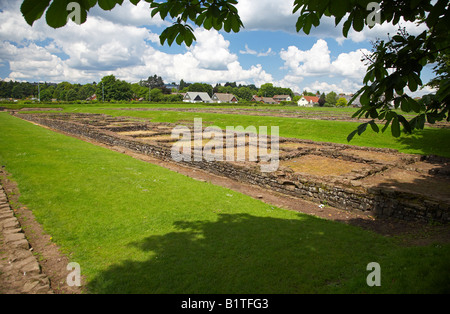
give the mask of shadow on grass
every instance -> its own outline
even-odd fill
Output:
[[[406,136],[402,136],[395,140],[404,146],[405,150],[409,150],[425,155],[435,155],[450,158],[450,145],[448,145],[450,138],[450,129],[427,128],[420,131],[414,131],[413,135]]]
[[[298,215],[298,219],[285,219],[269,217],[258,217],[247,214],[220,214],[217,221],[175,222],[177,231],[160,236],[153,236],[129,245],[150,254],[148,260],[142,261],[128,260],[121,264],[114,265],[100,274],[89,283],[88,290],[92,293],[195,293],[309,293],[334,291],[342,288],[360,292],[367,288],[366,281],[366,266],[382,254],[379,248],[392,249],[392,244],[381,237],[358,228],[319,219],[310,216]]]

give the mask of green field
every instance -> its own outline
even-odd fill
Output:
[[[236,126],[241,125],[245,127],[250,126],[269,126],[279,126],[280,136],[311,140],[315,141],[348,144],[347,137],[360,124],[356,122],[330,121],[322,120],[302,119],[281,117],[259,116],[232,114],[202,113],[162,111],[140,111],[122,110],[112,107],[106,108],[84,107],[65,108],[65,112],[99,113],[117,116],[126,116],[149,119],[153,122],[169,122],[176,123],[180,121],[192,121],[196,118],[202,118],[204,125],[213,124],[224,129],[228,126]],[[393,138],[389,127],[385,133],[375,133],[370,128],[363,134],[354,138],[349,144],[353,145],[382,148],[392,148],[404,153],[429,155],[430,154],[442,156],[450,158],[450,145],[441,145],[447,142],[450,137],[450,129],[426,128],[411,135],[404,134],[399,138]],[[303,111],[321,109],[324,113],[341,113],[356,110],[353,108],[304,108]]]
[[[309,108],[282,106],[270,106],[264,105],[250,106],[187,104],[118,104],[70,105],[65,104],[51,105],[42,105],[38,107],[63,108],[63,112],[98,113],[116,116],[126,116],[149,119],[153,122],[170,122],[174,123],[192,121],[196,118],[202,118],[205,125],[214,125],[224,128],[228,126],[279,126],[280,136],[319,141],[370,147],[395,149],[403,153],[429,155],[436,155],[450,158],[450,145],[444,145],[450,137],[450,129],[433,128],[427,127],[421,131],[416,131],[411,135],[402,134],[400,138],[393,138],[389,127],[384,133],[375,133],[370,128],[360,136],[355,136],[351,142],[347,143],[347,137],[361,123],[356,120],[352,122],[321,120],[235,114],[181,112],[169,111],[164,109],[183,108],[197,108],[201,110],[213,109],[218,110],[222,108],[231,109],[250,109],[265,110],[273,112],[279,110],[296,112],[311,115],[317,114],[324,115],[344,115],[349,117],[358,109],[352,108],[329,108],[319,107]],[[158,111],[144,111],[122,110],[120,108],[158,108]],[[34,105],[5,105],[5,107],[18,109],[29,107],[31,111]]]
[[[87,293],[440,293],[450,291],[450,245],[437,244],[421,247],[403,247],[397,238],[387,238],[359,228],[277,208],[233,191],[204,182],[199,182],[172,171],[45,129],[0,112],[0,161],[18,184],[21,194],[20,201],[31,209],[45,230],[70,258],[81,265],[82,274],[87,279]],[[368,287],[366,265],[372,262],[380,263],[382,273],[382,287]],[[130,112],[134,115],[173,121],[180,118],[178,114]],[[201,115],[204,120],[227,124],[238,117]],[[242,120],[234,122],[257,123],[257,119]],[[286,129],[286,133],[299,131]],[[119,110],[108,113],[120,114]]]

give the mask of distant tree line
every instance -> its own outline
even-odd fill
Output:
[[[180,102],[184,99],[181,93],[192,92],[205,92],[211,96],[215,93],[227,93],[235,95],[241,101],[250,101],[254,95],[261,97],[273,97],[277,95],[289,95],[295,103],[300,97],[289,88],[276,87],[271,83],[267,83],[258,88],[253,84],[244,85],[234,82],[212,85],[204,83],[188,83],[182,80],[177,84],[173,82],[167,85],[160,76],[154,75],[135,83],[131,83],[118,79],[113,74],[102,78],[100,82],[96,82],[85,84],[72,84],[68,82],[54,83],[36,83],[7,81],[0,81],[0,99],[18,99],[39,100],[43,102],[49,102],[53,100],[70,102],[91,100],[95,94],[98,102],[125,101]],[[319,105],[331,106],[342,105],[342,99],[339,104],[337,94],[331,91],[328,95],[322,94],[320,98]],[[320,94],[304,91],[303,95],[315,96]]]

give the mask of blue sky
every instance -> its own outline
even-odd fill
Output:
[[[341,35],[342,26],[335,27],[332,19],[323,19],[320,26],[308,36],[295,31],[296,16],[292,14],[293,0],[240,0],[237,6],[246,29],[236,34],[195,28],[196,42],[190,47],[160,45],[158,36],[170,22],[150,17],[149,5],[143,1],[136,7],[127,1],[110,12],[105,12],[97,8],[92,9],[85,24],[78,26],[71,22],[65,27],[56,30],[47,26],[44,20],[39,20],[31,27],[25,23],[20,12],[20,1],[0,0],[0,78],[5,80],[86,83],[100,80],[103,76],[112,74],[129,82],[135,82],[155,74],[161,76],[166,83],[178,82],[182,79],[188,82],[220,83],[231,82],[260,85],[266,83],[272,83],[277,86],[288,87],[298,92],[305,90],[326,92],[353,93],[361,86],[366,67],[361,61],[362,53],[368,53],[372,47],[371,42],[377,38],[387,38],[387,33],[395,34],[397,27],[389,24],[378,25],[372,29],[366,29],[359,33],[351,31],[347,39]],[[402,23],[412,35],[424,30],[412,23]],[[424,81],[431,79],[431,70],[424,73]]]

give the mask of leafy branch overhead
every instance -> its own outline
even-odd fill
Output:
[[[341,25],[344,38],[348,35],[351,28],[360,33],[365,27],[373,27],[375,23],[369,23],[370,14],[376,14],[378,23],[388,22],[399,26],[401,21],[415,22],[426,26],[426,30],[417,36],[409,35],[402,29],[387,41],[377,41],[374,46],[373,53],[365,58],[368,68],[364,81],[364,85],[355,95],[350,104],[359,96],[362,106],[353,117],[371,119],[369,123],[364,123],[348,136],[349,142],[355,135],[364,133],[369,125],[374,132],[381,131],[375,120],[383,122],[382,133],[390,127],[393,137],[401,136],[401,126],[406,133],[410,133],[415,129],[423,129],[425,122],[432,123],[444,120],[450,121],[450,79],[449,74],[450,56],[450,10],[448,0],[378,0],[379,4],[370,10],[375,0],[293,0],[293,14],[299,14],[296,26],[297,31],[309,34],[313,26],[319,26],[323,17],[334,17],[336,26]],[[160,36],[161,44],[165,43],[191,46],[196,39],[191,24],[210,29],[238,32],[244,27],[236,7],[238,0],[168,0],[164,1],[142,0],[130,0],[135,6],[141,1],[149,2],[151,10],[151,17],[159,16],[163,19],[171,18],[173,25],[165,29]],[[80,11],[79,22],[84,23],[91,8],[97,5],[104,10],[111,10],[117,5],[122,5],[124,0],[23,0],[21,10],[26,21],[31,25],[45,14],[47,24],[55,28],[67,25],[68,16],[72,17],[67,8],[69,4],[77,3]],[[408,90],[414,92],[426,85],[433,87],[437,92],[433,95],[424,97],[419,101],[408,96]],[[435,78],[427,84],[421,80],[421,73],[426,66],[434,66]],[[399,110],[416,114],[408,121]]]
[[[202,26],[208,30],[212,29],[239,32],[243,25],[235,5],[239,2],[236,0],[168,0],[163,2],[159,2],[151,0],[142,0],[150,3],[151,13],[151,17],[158,15],[164,20],[169,17],[174,21],[173,25],[167,28],[161,33],[160,38],[161,44],[167,43],[172,46],[174,40],[179,46],[184,42],[187,46],[191,46],[195,38],[193,30],[189,23],[191,22],[198,26]],[[70,11],[67,8],[70,3],[78,3],[80,10],[80,22],[83,23],[87,20],[87,16],[90,9],[98,4],[101,9],[106,10],[111,10],[117,5],[122,5],[125,0],[24,0],[20,10],[28,24],[32,25],[37,20],[41,18],[46,10],[45,18],[48,25],[54,28],[64,27],[67,23]],[[137,5],[141,0],[129,0],[132,4]]]

